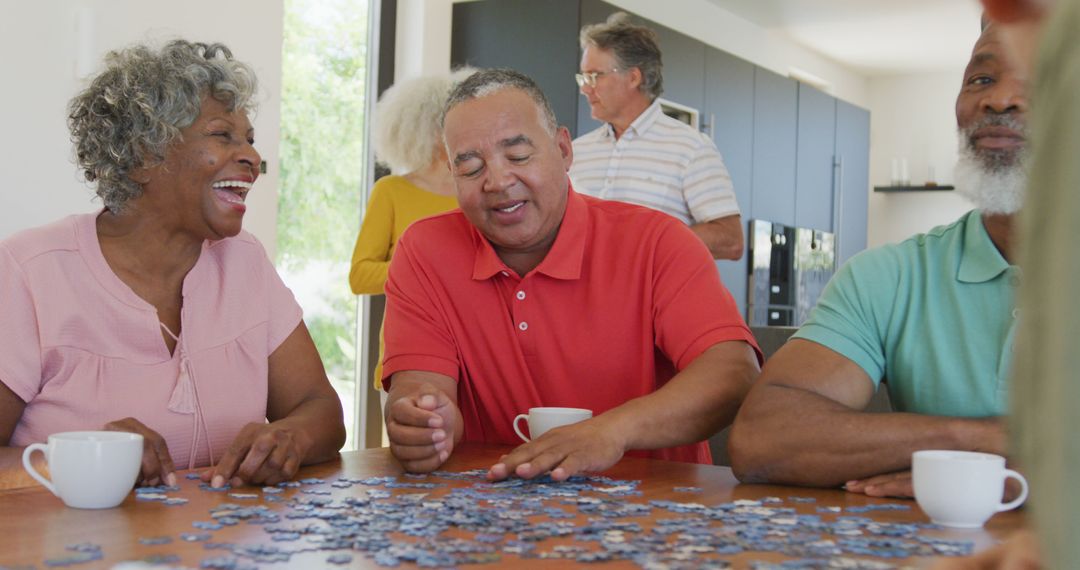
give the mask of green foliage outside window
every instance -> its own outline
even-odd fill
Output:
[[[342,395],[347,418],[351,415],[356,349],[356,298],[348,287],[349,262],[359,223],[363,187],[367,33],[367,0],[286,0],[284,21],[281,141],[281,186],[278,201],[278,243],[276,264],[287,285],[292,288],[305,312],[305,320],[336,390]]]

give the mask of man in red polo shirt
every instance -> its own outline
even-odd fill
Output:
[[[385,332],[384,384],[390,388],[385,413],[392,452],[408,471],[425,472],[439,468],[460,441],[518,443],[511,421],[517,414],[542,405],[593,409],[593,419],[552,430],[515,450],[490,469],[489,478],[501,479],[513,474],[527,478],[548,472],[558,481],[580,472],[606,470],[631,449],[655,458],[711,463],[706,438],[730,424],[760,365],[760,354],[728,291],[722,285],[709,252],[686,226],[670,216],[642,207],[577,195],[570,186],[567,174],[573,158],[568,129],[558,126],[546,99],[532,79],[511,70],[485,70],[474,75],[456,87],[445,107],[444,136],[461,209],[414,223],[400,240],[389,270]]]

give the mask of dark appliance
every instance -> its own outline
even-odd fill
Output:
[[[751,220],[750,225],[750,244],[748,256],[750,260],[747,307],[748,318],[750,326],[798,326],[802,324],[834,271],[834,237],[831,233],[783,225],[762,220]]]

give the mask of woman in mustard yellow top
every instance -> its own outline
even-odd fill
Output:
[[[451,89],[475,70],[463,69],[444,76],[426,76],[399,82],[386,91],[376,106],[373,142],[377,159],[390,167],[393,174],[379,179],[373,187],[353,253],[349,281],[354,294],[383,294],[389,263],[398,240],[406,228],[416,220],[450,210],[457,206],[439,124],[439,118],[445,101]],[[375,386],[380,389],[383,345],[382,335],[380,330],[380,356],[375,372]]]

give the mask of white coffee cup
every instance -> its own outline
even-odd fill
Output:
[[[919,505],[932,521],[943,526],[962,528],[980,528],[995,513],[1016,508],[1026,500],[1028,493],[1028,484],[1025,478],[1016,471],[1005,468],[1005,457],[985,453],[943,450],[923,450],[914,453],[912,459],[912,474],[915,497]],[[1021,485],[1021,495],[1011,502],[1001,503],[1006,478],[1016,479]]]
[[[513,421],[514,430],[524,442],[530,442],[530,437],[525,436],[520,429],[519,421],[523,419],[527,420],[529,432],[531,438],[538,438],[551,429],[561,426],[575,423],[592,418],[592,411],[587,409],[555,407],[531,407],[528,414],[519,414]]]
[[[143,448],[143,436],[136,433],[104,431],[59,432],[49,436],[47,444],[34,443],[25,448],[22,459],[24,468],[38,481],[70,507],[89,509],[111,508],[119,505],[132,490],[140,470]],[[31,455],[36,451],[40,451],[45,455],[52,480],[46,479],[31,464]]]

